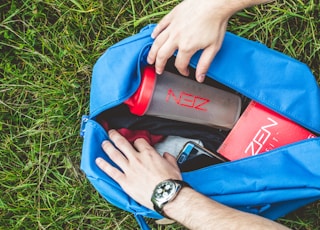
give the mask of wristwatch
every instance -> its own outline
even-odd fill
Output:
[[[175,198],[183,187],[190,187],[190,185],[184,181],[178,180],[169,179],[159,183],[155,188],[152,195],[151,200],[154,206],[155,211],[164,216],[163,209],[164,205],[175,199]]]

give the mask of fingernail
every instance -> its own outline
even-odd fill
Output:
[[[156,70],[156,74],[159,75],[160,75],[164,72],[161,70],[162,71]]]
[[[155,37],[154,33],[151,33],[151,38],[154,39],[155,39]]]
[[[110,142],[108,140],[104,140],[101,145],[104,146],[108,143]]]
[[[201,83],[203,82],[205,78],[205,74],[201,74],[197,76],[197,81]]]
[[[97,157],[95,161],[97,165],[100,165],[102,163],[103,159],[100,157],[98,157],[98,159]]]
[[[116,131],[114,129],[110,129],[108,132],[109,136]]]

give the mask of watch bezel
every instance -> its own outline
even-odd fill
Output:
[[[185,186],[189,186],[187,183],[179,180],[168,179],[161,182],[156,186],[153,192],[151,200],[154,205],[154,207],[155,211],[156,211],[162,215],[163,215],[163,209],[164,205],[173,200],[174,200],[177,195],[181,189]],[[166,191],[162,191],[164,187],[162,186],[171,186],[171,190],[170,193],[166,194]]]

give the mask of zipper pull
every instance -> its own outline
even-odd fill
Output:
[[[85,133],[85,131],[86,125],[89,119],[89,116],[87,115],[83,115],[81,119],[80,132],[80,136],[83,137],[84,137]]]

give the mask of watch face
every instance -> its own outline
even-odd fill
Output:
[[[158,200],[165,199],[172,196],[175,192],[175,184],[173,182],[169,181],[165,181],[158,186],[157,187],[154,194],[154,198]]]
[[[167,203],[174,199],[179,192],[180,190],[187,183],[181,182],[183,181],[173,180],[169,179],[169,180],[164,181],[157,185],[152,195],[152,196],[151,200],[154,205],[154,208],[158,213],[163,214],[162,211],[163,206]]]

